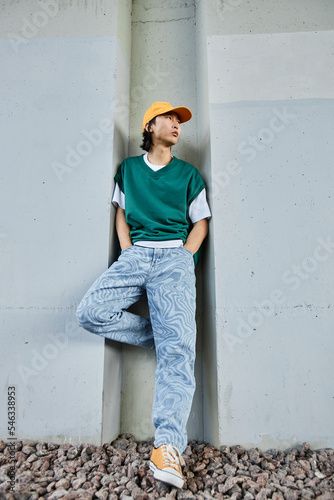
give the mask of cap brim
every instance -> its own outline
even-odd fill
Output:
[[[187,122],[188,121],[192,118],[192,114],[191,110],[187,107],[183,106],[178,106],[180,107],[175,107],[170,110],[171,111],[173,111],[177,113],[180,119],[181,123]]]

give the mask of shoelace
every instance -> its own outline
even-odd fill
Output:
[[[185,466],[185,462],[182,456],[178,450],[178,449],[171,445],[164,445],[163,448],[163,454],[164,462],[166,465],[170,465],[174,468],[179,468],[178,464],[175,463],[178,459],[181,465]]]

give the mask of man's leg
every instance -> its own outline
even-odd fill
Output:
[[[182,454],[187,445],[187,432],[186,427],[191,408],[196,385],[194,371],[194,366],[196,354],[196,280],[193,256],[188,250],[180,248],[160,249],[148,278],[146,287],[151,320],[154,334],[157,362],[155,378],[155,391],[152,415],[155,428],[156,428],[154,446],[158,447],[162,444],[171,444],[179,449]]]
[[[135,245],[124,250],[116,261],[99,277],[93,283],[85,294],[76,310],[76,316],[79,323],[84,329],[112,340],[154,349],[154,341],[150,319],[123,310],[139,300],[144,291],[145,281],[149,267],[149,260],[140,257],[140,250]]]

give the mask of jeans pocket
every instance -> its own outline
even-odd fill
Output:
[[[182,246],[180,246],[181,251],[182,251],[189,256],[190,256],[192,262],[194,265],[194,256],[191,251],[186,248],[185,248]]]
[[[126,248],[121,250],[121,254],[128,250],[135,247],[133,246],[135,245],[130,245],[132,246],[126,247]]]

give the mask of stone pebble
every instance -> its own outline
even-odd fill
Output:
[[[181,490],[155,479],[149,468],[149,460],[154,440],[136,441],[132,434],[122,434],[114,441],[98,446],[84,443],[79,445],[16,441],[15,460],[16,470],[14,491],[10,489],[10,470],[12,463],[12,455],[5,441],[0,440],[0,499],[51,500],[61,498],[68,500],[80,499],[85,500],[101,499],[105,500],[128,499],[142,500],[161,499],[205,499],[262,500],[266,499],[281,500],[309,499],[334,500],[334,450],[330,448],[313,450],[307,442],[299,446],[282,451],[274,449],[262,451],[257,448],[247,449],[239,445],[215,447],[198,441],[190,441],[183,454],[186,464],[183,468],[185,483]]]

